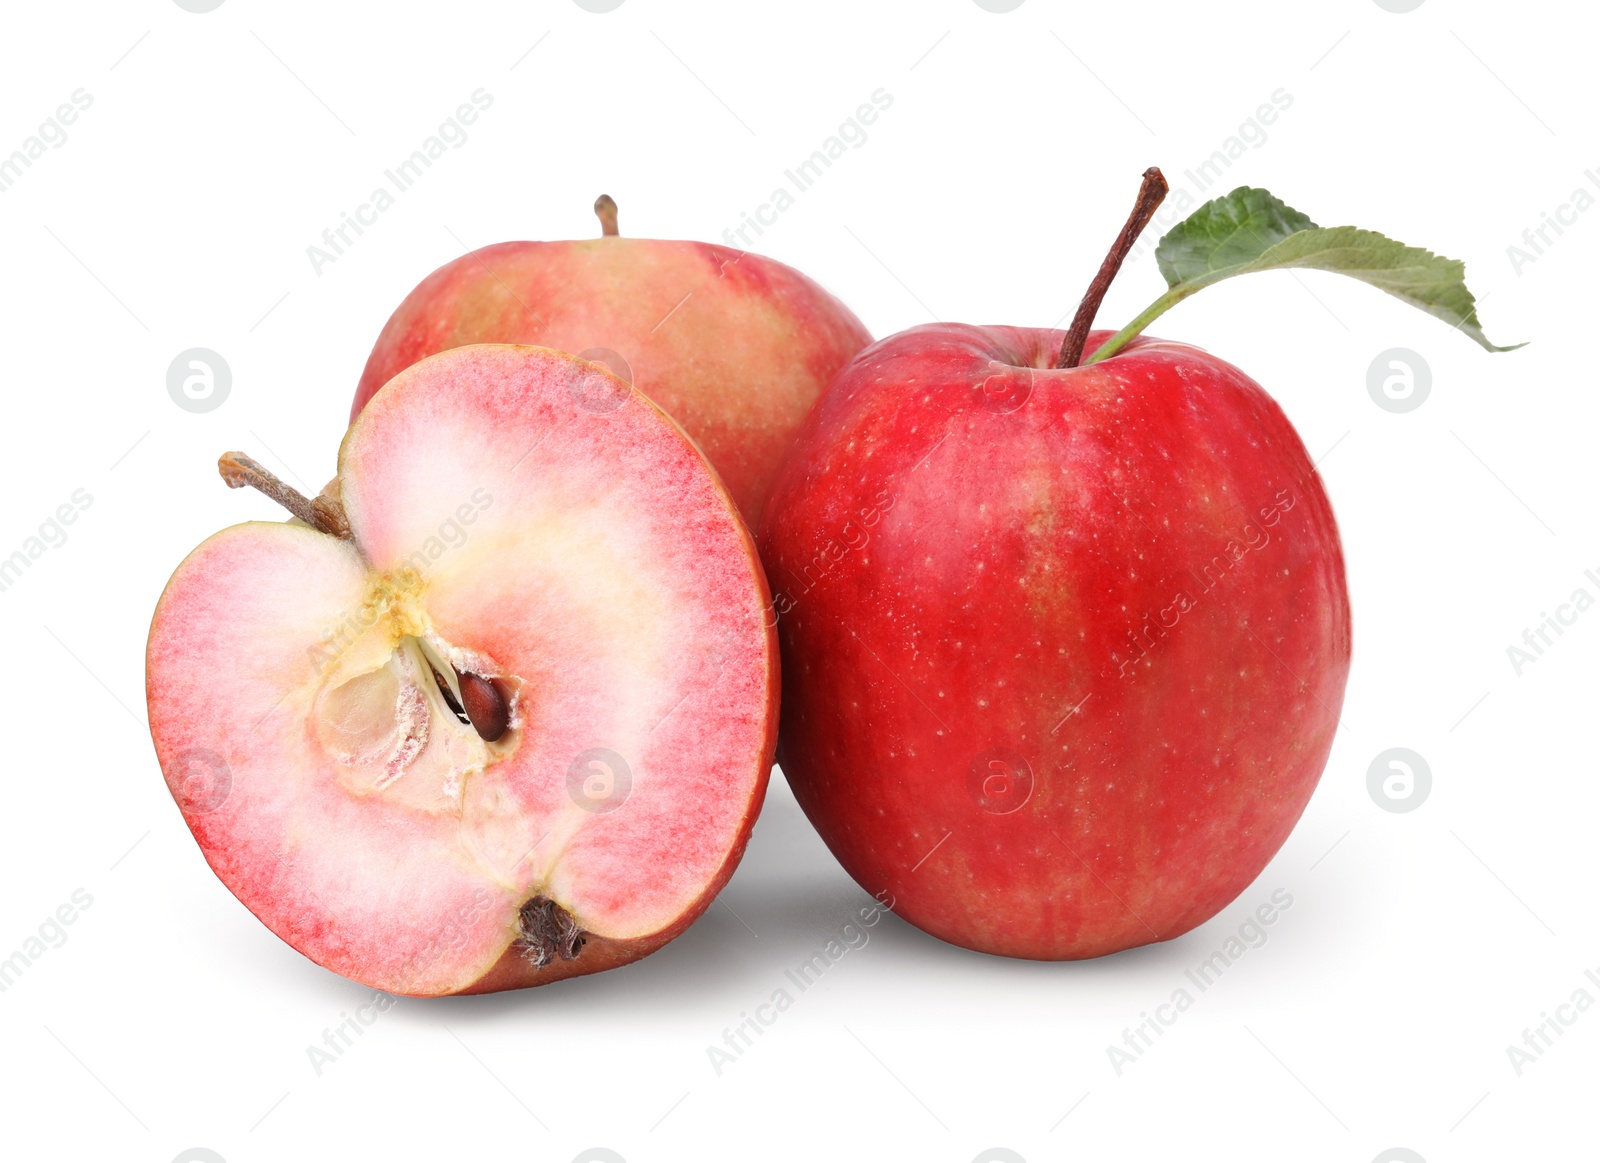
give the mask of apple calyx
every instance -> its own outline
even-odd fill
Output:
[[[596,200],[593,208],[601,224],[603,237],[619,237],[618,220],[618,208],[616,203],[608,194],[602,194]]]
[[[1158,167],[1150,167],[1144,173],[1134,207],[1080,303],[1063,341],[1056,367],[1062,369],[1078,367],[1082,361],[1084,346],[1100,305],[1111,284],[1134,244],[1167,194],[1169,186]]]
[[[575,961],[586,941],[586,936],[567,910],[546,896],[536,895],[523,904],[519,911],[519,947],[535,969],[542,969],[556,960]]]
[[[352,535],[342,504],[337,497],[324,493],[313,499],[308,498],[251,458],[240,452],[230,450],[218,459],[218,471],[230,488],[252,487],[284,507],[304,523],[326,534],[349,541]]]
[[[502,684],[495,679],[452,666],[423,635],[406,635],[403,644],[421,654],[421,664],[410,669],[431,680],[435,692],[461,725],[471,726],[485,743],[495,743],[503,737],[511,723],[511,703]],[[339,540],[352,540],[352,531],[337,492],[337,477],[316,499],[308,498],[242,452],[230,451],[218,458],[218,470],[230,488],[252,487],[280,504],[303,523]],[[426,701],[414,682],[401,684],[396,715],[404,727],[399,748],[390,758],[414,757],[427,743]]]

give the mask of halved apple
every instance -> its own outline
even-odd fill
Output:
[[[751,540],[723,486],[675,422],[603,367],[542,348],[490,345],[451,349],[402,371],[367,406],[344,437],[336,481],[314,501],[299,496],[235,453],[222,462],[230,484],[253,483],[283,500],[304,520],[239,524],[209,538],[178,567],[157,606],[147,652],[150,727],[163,772],[207,860],[226,886],[277,935],[319,964],[382,990],[414,995],[478,992],[538,984],[625,964],[666,944],[706,908],[737,865],[764,794],[775,740],[778,676],[767,589]]]

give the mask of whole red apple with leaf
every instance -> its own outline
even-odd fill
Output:
[[[1489,350],[1459,263],[1354,227],[1321,228],[1263,190],[1242,188],[1205,205],[1163,237],[1155,255],[1169,290],[1118,333],[1089,330],[1103,293],[1167,188],[1158,170],[1148,171],[1135,209],[1068,330],[929,324],[875,343],[845,367],[796,440],[763,516],[759,542],[773,594],[784,676],[779,760],[805,812],[843,865],[868,892],[891,894],[897,914],[940,938],[977,950],[1037,959],[1086,958],[1177,936],[1213,916],[1253,881],[1284,842],[1312,796],[1337,730],[1351,654],[1350,611],[1338,528],[1316,469],[1281,407],[1240,369],[1193,346],[1141,334],[1153,318],[1200,289],[1239,274],[1301,267],[1356,277],[1442,319]]]

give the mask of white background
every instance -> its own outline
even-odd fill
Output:
[[[1505,1049],[1583,986],[1600,953],[1593,897],[1598,611],[1586,614],[1518,677],[1505,651],[1600,566],[1594,519],[1593,277],[1600,213],[1585,213],[1518,273],[1506,249],[1572,197],[1595,165],[1591,27],[1575,5],[1446,3],[1395,15],[1366,0],[1308,5],[1080,4],[1035,0],[999,15],[966,0],[782,4],[629,0],[607,15],[561,0],[424,4],[233,0],[202,16],[163,0],[6,6],[0,80],[0,155],[17,147],[79,87],[94,104],[0,199],[5,440],[3,557],[78,488],[94,503],[0,600],[7,648],[0,958],[81,888],[94,903],[0,998],[0,1156],[168,1161],[199,1145],[234,1163],[269,1160],[530,1158],[745,1159],[1028,1159],[1370,1160],[1398,1145],[1433,1163],[1587,1154],[1600,1041],[1600,1012],[1589,1011],[1519,1077]],[[878,337],[930,319],[1051,326],[1069,315],[1153,162],[1178,186],[1279,88],[1293,103],[1210,192],[1264,185],[1323,224],[1356,223],[1464,260],[1490,337],[1531,347],[1497,356],[1368,287],[1322,274],[1252,276],[1186,302],[1153,328],[1237,362],[1281,401],[1322,469],[1345,539],[1355,623],[1354,671],[1330,766],[1303,820],[1261,878],[1211,923],[1174,942],[1083,964],[1026,964],[967,953],[888,917],[719,1076],[706,1051],[870,899],[835,865],[777,776],[746,860],[716,906],[674,946],[622,971],[497,997],[399,1002],[319,1077],[306,1052],[371,993],[304,960],[253,919],[209,873],[163,785],[145,729],[142,652],[150,613],[171,568],[211,531],[272,508],[217,481],[217,453],[242,447],[313,491],[330,475],[354,385],[381,323],[420,277],[468,248],[508,238],[591,236],[596,193],[614,194],[628,235],[719,239],[880,87],[894,105],[754,247],[803,269],[847,301]],[[305,251],[479,87],[495,99],[469,135],[320,276]],[[1270,932],[1120,1077],[1106,1052],[1278,888],[1295,901]],[[1368,764],[1389,747],[1413,748],[1432,767],[1432,795],[1407,815],[1382,811],[1366,791]],[[197,416],[167,396],[167,364],[194,345],[220,352],[234,375],[225,405]],[[1369,363],[1399,345],[1432,367],[1432,395],[1407,415],[1381,410],[1366,391]],[[1129,263],[1100,317],[1119,326],[1161,287],[1149,254]]]

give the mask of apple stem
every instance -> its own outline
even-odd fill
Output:
[[[226,452],[218,461],[219,472],[230,488],[252,487],[278,503],[306,524],[326,534],[348,540],[352,535],[342,504],[335,498],[321,495],[313,499],[308,498],[273,474],[253,459],[240,452]]]
[[[1057,366],[1062,369],[1078,367],[1082,361],[1086,340],[1103,298],[1135,242],[1168,192],[1169,187],[1159,168],[1151,167],[1145,171],[1134,207],[1083,298],[1063,341]]]
[[[602,233],[604,237],[615,237],[619,235],[618,222],[618,208],[616,203],[608,194],[601,194],[594,203],[594,211],[599,219],[602,227]]]

